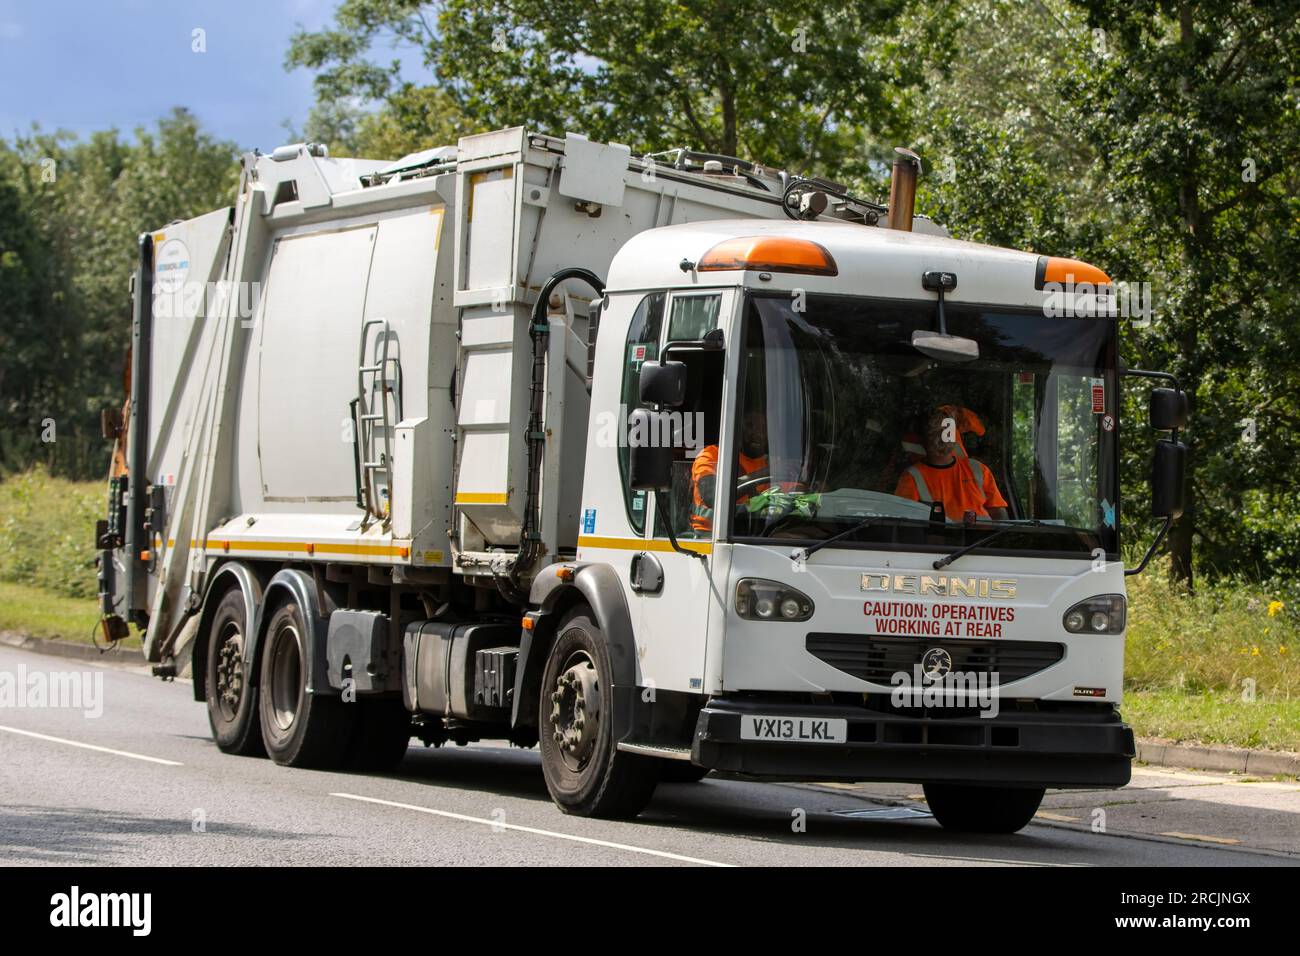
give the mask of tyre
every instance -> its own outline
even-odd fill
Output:
[[[925,784],[923,789],[928,804],[937,821],[946,829],[958,832],[1007,834],[1019,831],[1031,821],[1038,809],[1045,792],[1044,788],[1018,788],[988,787],[942,784]]]
[[[332,769],[344,766],[357,723],[356,714],[339,697],[307,693],[306,687],[311,648],[309,635],[300,606],[292,601],[279,606],[269,621],[260,658],[259,712],[263,738],[268,754],[276,763],[287,766]]]
[[[612,671],[606,638],[584,608],[570,613],[559,625],[544,668],[539,709],[539,739],[544,777],[552,799],[563,812],[576,815],[612,818],[634,818],[649,803],[661,774],[656,759],[618,751],[612,736]]]
[[[710,772],[708,768],[698,766],[686,761],[678,760],[661,760],[660,777],[661,782],[668,783],[695,783],[701,780]]]
[[[346,759],[347,768],[361,771],[384,772],[393,770],[401,763],[407,751],[411,735],[411,716],[400,699],[363,699],[342,705],[346,708],[355,708],[356,725]]]
[[[244,631],[248,613],[242,593],[237,587],[226,592],[217,604],[210,622],[204,680],[206,704],[212,735],[219,749],[226,753],[247,756],[266,756],[258,716],[258,692],[248,679],[246,655],[248,644]]]

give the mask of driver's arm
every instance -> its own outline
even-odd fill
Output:
[[[712,505],[716,488],[716,477],[718,458],[718,446],[710,445],[702,449],[692,463],[691,476],[698,498],[706,505]]]
[[[1009,506],[999,490],[991,469],[981,461],[980,465],[984,470],[985,507],[991,519],[1000,521],[1007,520],[1009,516]]]

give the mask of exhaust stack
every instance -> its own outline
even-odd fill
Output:
[[[911,232],[914,213],[917,176],[921,165],[920,157],[910,149],[895,147],[896,155],[892,169],[890,194],[888,206],[888,228]]]

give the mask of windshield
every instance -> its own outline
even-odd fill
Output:
[[[997,529],[1011,527],[990,544],[992,549],[1117,553],[1115,324],[1107,319],[1046,317],[1040,311],[945,303],[948,332],[978,341],[980,358],[957,364],[927,358],[910,345],[913,331],[935,329],[935,306],[931,303],[836,296],[752,296],[747,302],[742,329],[742,367],[731,496],[732,537],[815,542],[863,526],[832,546],[892,546],[941,550],[979,541]]]

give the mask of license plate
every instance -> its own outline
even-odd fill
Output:
[[[761,741],[816,742],[845,743],[847,738],[847,720],[797,717],[742,716],[741,739]]]

